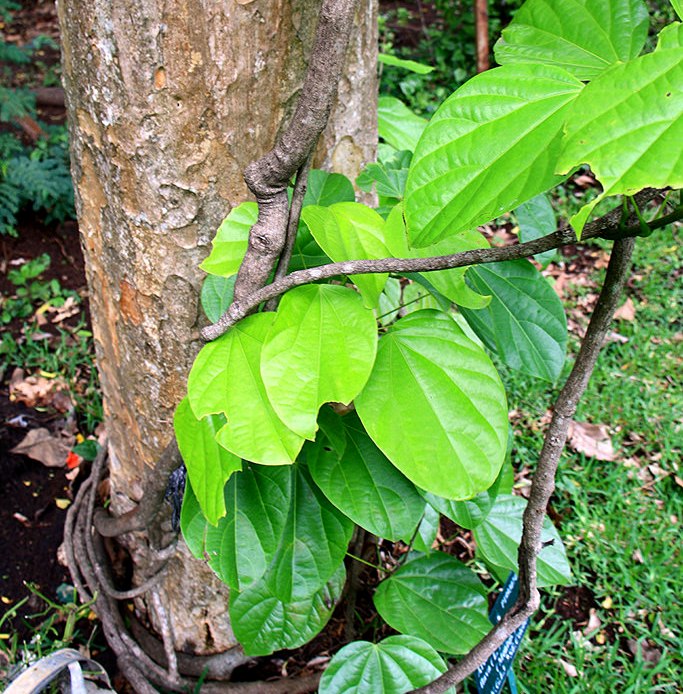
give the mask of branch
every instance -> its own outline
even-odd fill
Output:
[[[249,235],[248,249],[237,276],[234,297],[241,302],[265,284],[285,245],[289,210],[287,188],[289,181],[304,164],[326,125],[342,72],[357,0],[323,0],[309,65],[295,113],[289,124],[272,150],[246,168],[244,176],[246,183],[258,202],[259,216]]]
[[[416,690],[413,694],[439,694],[461,682],[492,655],[519,626],[537,610],[540,600],[537,584],[537,557],[542,548],[541,533],[548,503],[554,490],[558,463],[566,441],[569,427],[579,401],[585,390],[603,344],[630,270],[634,239],[626,238],[615,241],[604,284],[573,368],[555,404],[553,416],[547,432],[531,487],[530,497],[524,515],[524,528],[519,550],[519,595],[514,607],[487,635],[482,641],[438,679],[426,686]]]
[[[281,279],[259,289],[247,297],[235,299],[223,316],[215,323],[202,329],[202,337],[207,341],[214,340],[255,309],[258,305],[295,287],[341,275],[386,273],[428,272],[529,257],[545,251],[579,242],[572,228],[566,225],[553,233],[535,240],[510,246],[471,250],[450,255],[422,258],[392,258],[373,260],[355,260],[333,263],[292,273]],[[586,225],[581,238],[582,242],[595,237],[612,238],[641,234],[640,225],[623,228],[622,207],[617,207],[600,218]],[[657,196],[662,191],[646,189],[635,196],[636,202],[642,206]],[[678,209],[676,213],[650,223],[650,228],[654,229],[681,218],[683,209]]]

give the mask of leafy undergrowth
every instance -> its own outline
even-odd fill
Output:
[[[680,535],[683,516],[683,472],[680,468],[683,419],[682,361],[683,323],[683,258],[681,254],[683,235],[680,226],[637,241],[633,274],[624,302],[575,418],[579,424],[561,463],[552,511],[566,544],[577,585],[545,595],[542,606],[516,665],[521,692],[579,693],[609,689],[621,692],[677,692],[683,663],[683,608],[680,603],[681,552]],[[509,370],[503,371],[514,414],[515,447],[512,455],[522,492],[541,446],[547,407],[557,392]],[[607,253],[595,245],[588,252],[567,260],[565,267],[578,270],[587,265],[596,269],[587,275],[560,273],[554,280],[565,297],[575,353],[604,275]]]

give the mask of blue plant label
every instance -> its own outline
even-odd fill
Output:
[[[523,637],[528,626],[528,618],[489,658],[486,662],[475,671],[474,676],[479,694],[500,694],[507,680],[509,684],[511,693],[516,694],[517,689],[512,666]],[[518,582],[516,574],[511,573],[508,578],[489,615],[489,619],[494,625],[498,623],[515,602],[518,592]]]

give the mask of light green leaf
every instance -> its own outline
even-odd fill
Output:
[[[413,540],[413,548],[418,551],[428,554],[432,552],[433,545],[436,539],[439,528],[440,518],[439,512],[434,508],[428,504],[423,505],[423,516]],[[411,535],[404,538],[404,542],[410,542],[413,532]]]
[[[229,307],[232,302],[236,275],[226,278],[214,275],[208,275],[204,280],[201,291],[201,301],[202,307],[206,315],[211,322],[216,322]]]
[[[573,0],[569,2],[559,2],[552,0],[527,0],[516,13],[514,19],[507,28],[503,30],[501,39],[495,45],[495,57],[498,64],[523,63],[544,63],[562,67],[581,80],[590,80],[616,62],[624,62],[637,56],[643,48],[647,36],[649,19],[646,4],[640,0]]]
[[[566,320],[562,304],[557,295],[544,278],[529,261],[523,259],[498,263],[491,263],[471,268],[467,279],[478,292],[492,295],[493,299],[487,308],[479,311],[462,310],[469,324],[489,348],[496,351],[507,365],[530,375],[553,382],[559,377],[565,360],[567,340]]]
[[[362,297],[349,288],[333,285],[308,285],[291,290],[282,297],[276,317],[261,354],[261,374],[272,406],[286,426],[299,435],[314,440],[317,427],[317,415],[320,405],[326,402],[341,402],[347,404],[355,397],[367,381],[374,361],[377,344],[376,325],[373,312],[363,307]]]
[[[406,186],[405,212],[411,244],[415,246],[428,246],[447,236],[471,229],[494,218],[564,180],[555,171],[567,109],[584,87],[581,82],[562,69],[552,66],[521,64],[502,66],[478,75],[459,88],[438,110],[427,127],[414,154]]]
[[[335,173],[330,173],[322,170],[314,169],[309,172],[307,183],[307,188],[303,203],[304,206],[313,205],[327,206],[341,202],[352,202],[356,199],[353,185],[350,180],[341,174]]]
[[[671,0],[671,3],[678,16],[682,21],[683,19],[683,2],[680,0]]]
[[[540,194],[518,206],[514,211],[519,227],[519,236],[520,242],[527,242],[548,235],[556,230],[557,224],[555,213],[549,199],[546,194]],[[550,250],[533,256],[537,261],[545,268],[557,254],[556,250]]]
[[[370,436],[395,466],[420,488],[451,499],[467,499],[491,486],[503,464],[508,434],[507,410],[504,390],[498,374],[482,348],[470,340],[450,316],[439,311],[424,310],[402,318],[381,338],[375,365],[369,381],[355,402],[359,416]]]
[[[418,141],[427,124],[426,120],[413,113],[403,102],[393,97],[381,96],[378,101],[378,132],[380,137],[398,150],[407,150],[414,151]]]
[[[271,405],[260,375],[261,352],[264,339],[276,317],[271,313],[260,313],[244,319],[223,336],[203,347],[195,360],[188,379],[188,398],[194,414],[199,418],[209,414],[224,413],[228,421],[217,433],[217,442],[240,458],[263,464],[274,465],[287,464],[294,461],[303,443],[303,438],[291,431],[279,418]]]
[[[477,550],[488,564],[513,571],[518,572],[518,548],[522,533],[522,518],[527,501],[517,496],[499,495],[493,507],[482,523],[472,531],[477,545]],[[547,544],[542,549],[538,557],[538,587],[545,587],[558,584],[567,585],[571,579],[571,572],[562,541],[550,520],[546,517],[543,525],[542,542]]]
[[[277,650],[296,648],[313,638],[327,623],[342,592],[346,574],[342,563],[326,585],[311,596],[289,602],[283,602],[276,597],[268,583],[261,581],[241,593],[231,595],[230,606],[230,617],[235,635],[248,656],[267,655]]]
[[[676,22],[663,28],[659,34],[657,43],[656,50],[662,50],[679,48],[683,47],[683,23],[679,22]]]
[[[326,438],[309,449],[306,459],[312,477],[325,496],[344,514],[370,532],[383,538],[395,541],[411,535],[424,510],[424,502],[411,482],[394,467],[372,441],[363,428],[355,412],[341,418],[330,411],[326,415],[325,432],[332,426],[345,438],[342,447]]]
[[[388,624],[398,631],[422,638],[439,651],[451,654],[463,654],[470,650],[491,628],[487,613],[486,591],[474,572],[450,556],[440,552],[434,552],[430,555],[410,561],[379,585],[374,597],[374,603],[379,613]]]
[[[224,489],[224,502],[227,512],[215,528],[208,527],[205,537],[204,556],[221,580],[235,590],[242,590],[262,578],[273,560],[280,545],[292,500],[293,466],[264,466],[247,464],[243,472],[231,477]]]
[[[626,63],[616,65],[589,84],[568,114],[566,132],[556,170],[565,173],[581,164],[588,164],[604,188],[602,194],[582,208],[570,221],[579,236],[593,208],[606,196],[618,194],[632,195],[646,187],[683,187],[683,157],[680,144],[683,140],[683,47],[657,50]]]
[[[258,205],[253,202],[244,202],[233,209],[221,224],[212,243],[212,250],[208,257],[201,263],[200,268],[208,273],[221,276],[228,277],[236,273],[246,252],[249,232],[251,228],[256,222],[258,214]]]
[[[411,60],[400,59],[396,56],[384,53],[378,53],[378,62],[387,65],[402,68],[420,75],[425,75],[430,73],[435,69],[428,65]]]
[[[385,162],[369,163],[363,170],[356,180],[358,187],[369,192],[375,184],[377,195],[399,200],[403,198],[408,171],[413,152],[405,150],[395,154],[391,159]]]
[[[426,642],[413,636],[398,635],[389,637],[376,644],[364,641],[355,641],[347,645],[335,654],[322,676],[319,687],[318,694],[404,694],[433,681],[446,670],[446,665],[438,653]]]
[[[231,475],[242,468],[241,460],[218,445],[215,439],[216,432],[226,423],[223,415],[209,415],[201,419],[197,419],[191,409],[188,399],[184,398],[177,407],[174,418],[174,430],[179,449],[186,467],[188,476],[203,514],[213,526],[225,513],[223,490],[226,482]]]
[[[191,553],[198,559],[203,559],[204,543],[206,531],[209,526],[201,511],[199,504],[193,491],[190,481],[186,481],[180,517],[180,526],[183,537]]]
[[[398,279],[389,277],[383,291],[379,298],[377,314],[377,318],[381,325],[385,326],[394,322],[398,316],[401,304],[401,300],[402,290],[400,281]]]
[[[474,230],[467,230],[455,236],[450,236],[435,244],[422,248],[413,248],[409,246],[403,213],[403,205],[398,204],[392,211],[386,221],[385,233],[390,250],[389,255],[396,257],[423,258],[452,254],[474,249],[488,247],[488,243],[483,235]],[[422,275],[433,288],[452,302],[470,308],[482,308],[488,305],[490,298],[473,291],[465,282],[467,267],[445,270],[422,273]]]
[[[391,255],[384,240],[384,233],[385,222],[377,212],[364,205],[353,202],[335,204],[328,207],[310,206],[303,209],[302,217],[316,241],[328,256],[335,262],[341,262],[346,260],[387,258]],[[375,307],[386,282],[388,274],[353,275],[353,280],[364,299],[365,305],[369,308]]]

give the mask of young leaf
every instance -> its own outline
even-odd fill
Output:
[[[477,544],[477,550],[488,564],[508,570],[518,571],[518,548],[522,533],[522,518],[527,502],[518,496],[500,495],[493,507],[482,523],[473,530],[474,538]],[[564,586],[570,582],[571,572],[562,541],[550,520],[547,516],[544,521],[542,537],[543,547],[538,557],[538,586],[543,587],[559,584]]]
[[[201,263],[200,268],[208,273],[225,277],[229,277],[237,272],[247,248],[248,237],[250,229],[257,220],[258,212],[258,205],[253,202],[244,202],[233,209],[221,224],[212,243],[212,250],[208,257]]]
[[[344,445],[339,451],[339,446],[325,439],[309,449],[306,460],[314,481],[331,502],[344,514],[370,532],[383,538],[396,541],[410,535],[421,517],[424,509],[424,502],[411,482],[390,463],[369,437],[355,414],[340,417],[330,412],[327,417],[325,432],[333,425],[344,437]]]
[[[557,227],[556,216],[547,194],[541,194],[523,203],[513,211],[519,226],[519,237],[521,243],[537,239],[552,233]],[[533,257],[545,268],[557,254],[556,250],[548,250]]]
[[[322,676],[319,687],[319,694],[366,694],[370,692],[386,694],[403,694],[433,681],[446,670],[446,665],[438,653],[426,642],[413,636],[399,635],[389,637],[376,644],[364,641],[356,641],[347,645],[335,654]]]
[[[246,318],[224,335],[202,348],[193,365],[188,380],[188,398],[194,414],[199,418],[209,414],[224,413],[228,422],[217,432],[217,442],[240,458],[263,464],[278,465],[294,462],[304,440],[288,428],[278,417],[270,403],[260,373],[261,352],[264,340],[275,318],[273,313],[261,313]]]
[[[472,648],[491,628],[487,613],[486,591],[474,572],[450,556],[440,552],[434,552],[430,555],[410,561],[379,585],[374,597],[374,604],[382,618],[394,629],[423,639],[437,650],[451,654],[463,654]]]
[[[222,581],[235,590],[242,590],[262,578],[274,558],[280,544],[292,500],[293,466],[265,466],[246,464],[243,472],[230,478],[224,490],[224,502],[227,512],[217,525],[206,530],[203,556]]]
[[[363,307],[362,297],[349,288],[333,285],[309,285],[293,289],[283,296],[276,317],[261,354],[261,374],[272,406],[286,426],[300,436],[313,440],[317,429],[317,415],[320,405],[326,402],[340,402],[348,404],[365,384],[372,369],[377,345],[376,326],[373,312]]]
[[[268,583],[264,581],[258,582],[241,593],[231,595],[230,604],[230,616],[235,635],[248,656],[267,655],[277,650],[296,648],[313,638],[327,623],[342,592],[346,574],[342,563],[325,586],[310,596],[288,602],[279,601]]]
[[[575,0],[571,2],[558,2],[551,0],[527,0],[516,13],[514,19],[503,32],[494,49],[496,61],[501,65],[513,63],[542,63],[556,65],[565,69],[581,80],[590,80],[615,63],[627,61],[637,56],[644,46],[648,30],[648,10],[643,0]]]
[[[378,134],[383,139],[398,150],[407,150],[414,151],[418,141],[427,124],[426,120],[416,115],[400,100],[390,96],[381,96],[378,100]]]
[[[375,259],[387,257],[391,255],[385,243],[385,222],[377,212],[364,205],[354,203],[337,203],[329,207],[313,206],[304,207],[302,217],[316,241],[328,256],[335,262],[357,259]],[[353,280],[364,299],[365,305],[370,308],[375,307],[386,282],[387,274],[354,275]]]
[[[393,55],[385,53],[378,53],[378,62],[387,65],[402,68],[420,75],[425,75],[431,73],[434,69],[433,67],[411,60],[401,59]]]
[[[570,221],[579,236],[593,208],[606,196],[618,194],[632,195],[646,187],[683,187],[683,169],[679,153],[683,135],[683,47],[659,49],[623,64],[615,65],[587,86],[568,114],[566,132],[556,170],[565,173],[581,164],[589,164],[605,190],[602,194],[582,208]]]
[[[449,315],[438,311],[424,310],[402,318],[381,338],[375,366],[367,384],[355,402],[359,416],[370,436],[395,466],[419,487],[450,499],[467,499],[491,486],[499,471],[505,455],[508,429],[505,393],[498,374],[482,348],[470,340]]]
[[[438,110],[427,127],[415,152],[406,186],[405,212],[411,244],[415,246],[428,246],[447,236],[474,228],[559,183],[564,178],[554,173],[567,109],[584,87],[579,80],[560,68],[552,66],[521,64],[503,66],[478,75],[457,90]]]
[[[221,415],[209,415],[201,419],[197,419],[191,409],[187,397],[177,406],[174,418],[174,430],[179,449],[186,467],[188,476],[203,514],[210,524],[216,525],[218,519],[225,515],[225,508],[223,490],[226,482],[231,475],[242,468],[241,459],[233,455],[217,444],[214,434],[225,424],[225,417]]]
[[[303,203],[304,206],[313,205],[327,206],[341,202],[352,202],[356,199],[353,185],[350,180],[341,174],[335,173],[330,173],[322,170],[314,169],[309,172],[307,183],[307,188]]]
[[[554,291],[543,277],[529,261],[522,259],[472,267],[468,275],[468,280],[476,290],[483,294],[490,294],[493,298],[488,307],[479,311],[461,309],[469,324],[489,348],[496,351],[507,365],[530,375],[553,382],[559,377],[565,360],[567,337],[566,320],[562,304]]]
[[[214,275],[207,275],[202,285],[201,294],[201,302],[203,310],[210,321],[216,322],[229,307],[232,302],[236,275],[226,278]]]

